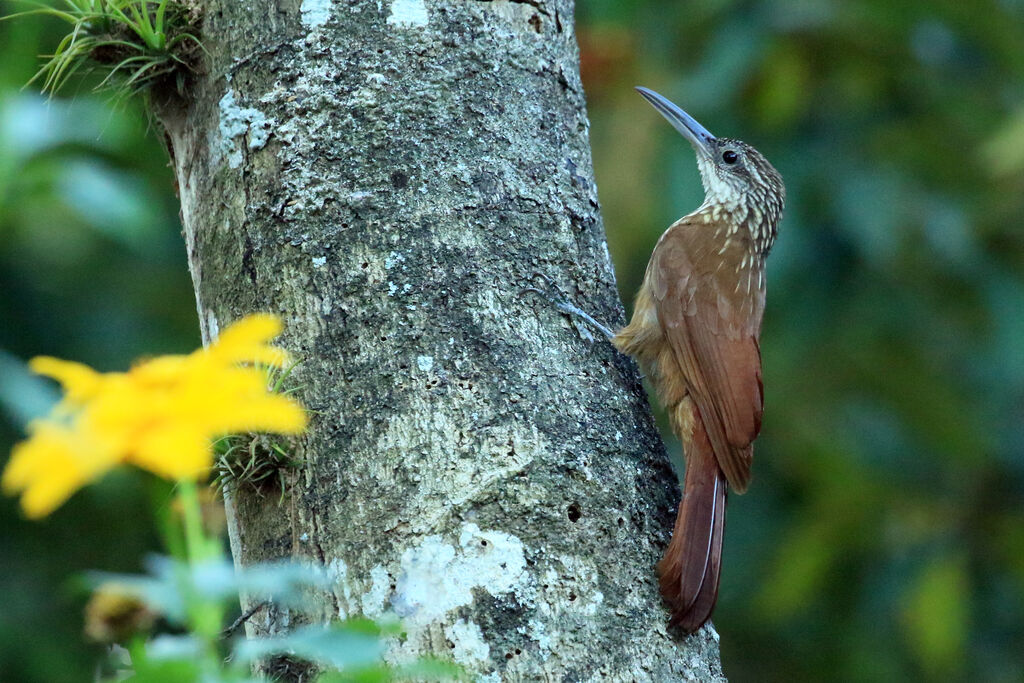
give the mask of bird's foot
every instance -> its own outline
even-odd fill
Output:
[[[560,311],[568,315],[580,318],[602,333],[610,340],[615,336],[611,329],[599,322],[589,314],[578,307],[569,302],[567,297],[555,286],[547,276],[537,271],[531,279],[543,281],[543,289],[532,285],[522,289],[519,293],[521,295],[527,292],[536,293],[551,303]],[[552,294],[551,290],[557,291],[557,296]]]

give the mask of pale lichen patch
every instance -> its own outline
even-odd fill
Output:
[[[219,323],[217,318],[212,309],[207,309],[205,318],[206,324],[206,338],[207,343],[214,343],[219,337]]]
[[[481,589],[495,596],[512,592],[529,578],[524,572],[526,564],[523,543],[516,536],[497,531],[482,531],[476,524],[464,522],[457,546],[445,542],[440,535],[432,535],[425,538],[416,546],[402,553],[400,575],[391,602],[395,611],[409,627],[422,626],[442,619],[450,610],[473,603],[473,589]]]
[[[429,15],[424,0],[393,0],[391,4],[389,16],[387,20],[387,24],[403,27],[422,27],[427,25],[429,20]]]
[[[260,110],[250,107],[242,107],[236,102],[234,92],[230,87],[219,102],[219,128],[220,141],[213,147],[217,152],[217,160],[226,158],[230,168],[235,169],[242,165],[243,153],[239,138],[248,135],[248,150],[257,150],[265,146],[276,122],[267,118]]]
[[[531,3],[513,0],[494,0],[486,3],[486,8],[512,26],[524,31],[539,32],[530,23],[531,18],[537,17],[536,7]],[[539,21],[539,17],[533,20]]]
[[[403,263],[407,259],[399,252],[391,251],[385,260],[385,268],[389,270],[399,264]]]
[[[378,564],[370,570],[371,587],[361,598],[362,612],[366,617],[376,618],[382,615],[386,609],[388,596],[390,592],[390,575],[384,567]]]
[[[328,570],[332,578],[332,589],[337,607],[337,614],[338,618],[344,620],[349,616],[348,609],[352,596],[348,576],[348,567],[344,560],[340,558],[333,558],[328,566]]]
[[[450,626],[446,627],[444,631],[446,636],[452,642],[452,656],[456,662],[470,666],[487,662],[490,657],[490,647],[486,641],[480,628],[476,623],[462,619],[458,619]]]
[[[530,620],[525,628],[521,628],[520,632],[527,635],[537,643],[540,656],[542,659],[546,659],[552,647],[552,638],[547,632],[547,628],[544,621],[537,618]]]
[[[300,7],[301,17],[302,24],[306,27],[312,29],[323,25],[329,20],[331,13],[332,0],[303,0]]]

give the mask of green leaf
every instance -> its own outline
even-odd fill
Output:
[[[198,659],[195,655],[199,648],[197,643],[190,638],[178,636],[161,636],[147,643],[138,642],[130,648],[131,654],[131,664],[134,674],[126,680],[138,683],[186,683],[199,680],[199,668]]]
[[[427,657],[410,664],[398,666],[394,669],[395,675],[398,679],[420,679],[429,681],[448,680],[469,680],[470,676],[463,667],[453,662]]]
[[[452,662],[429,657],[426,657],[408,664],[392,666],[384,664],[355,670],[325,673],[318,679],[318,683],[388,683],[392,681],[403,681],[416,680],[428,681],[469,680],[470,676],[464,668]]]
[[[235,658],[244,662],[251,662],[274,654],[288,654],[341,670],[367,667],[378,662],[383,652],[383,644],[377,636],[350,628],[343,622],[326,627],[315,625],[301,628],[286,636],[275,638],[245,640],[237,643],[234,650]]]
[[[916,579],[904,612],[904,621],[907,628],[906,635],[921,667],[933,677],[949,680],[957,678],[955,673],[961,670],[965,659],[970,616],[969,601],[970,587],[965,563],[961,557],[940,557],[929,564]]]

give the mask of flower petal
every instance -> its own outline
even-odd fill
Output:
[[[254,362],[277,366],[287,363],[287,353],[267,343],[281,333],[282,325],[277,317],[267,314],[252,314],[241,319],[222,331],[218,340],[209,347],[208,353],[222,362]]]
[[[33,434],[29,439],[15,446],[2,478],[2,489],[9,494],[22,493],[21,505],[27,517],[36,519],[47,515],[62,504],[78,489],[94,480],[117,464],[117,459],[76,438],[76,434],[64,426],[44,421],[36,421],[31,427]]]
[[[135,451],[129,456],[128,461],[159,476],[172,480],[199,479],[207,475],[212,464],[212,446],[209,438],[201,432],[191,429],[186,425],[177,428],[173,426],[148,432],[142,435]]]
[[[83,364],[40,355],[30,360],[28,365],[35,373],[50,377],[60,382],[66,393],[66,401],[74,403],[81,403],[94,395],[99,389],[104,376]]]

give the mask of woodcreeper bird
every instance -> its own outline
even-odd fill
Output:
[[[670,543],[658,567],[662,595],[671,609],[671,623],[691,634],[709,620],[718,596],[727,488],[743,494],[751,479],[752,445],[761,427],[763,399],[759,338],[766,293],[765,259],[775,239],[786,195],[780,174],[758,151],[742,141],[715,137],[687,113],[656,92],[640,87],[636,88],[693,146],[706,195],[701,206],[669,227],[656,244],[637,297],[631,322],[612,337],[615,347],[638,360],[668,412],[671,427],[682,442],[686,463],[683,493]]]

